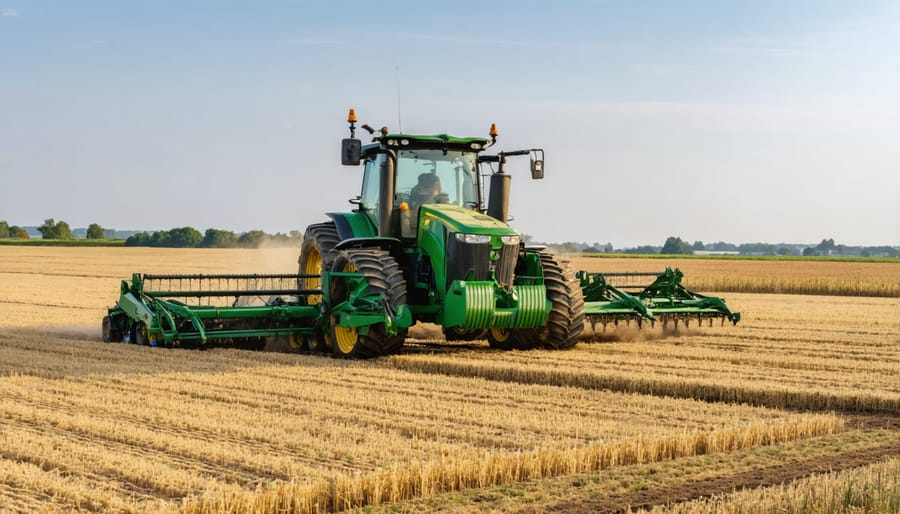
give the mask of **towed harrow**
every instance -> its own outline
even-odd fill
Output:
[[[727,320],[736,325],[740,319],[740,313],[732,312],[721,298],[705,296],[688,290],[682,284],[683,273],[677,269],[666,268],[662,273],[641,273],[631,272],[609,273],[592,273],[581,271],[576,274],[580,281],[585,301],[585,314],[594,329],[599,322],[605,330],[610,322],[616,326],[623,321],[629,325],[633,320],[640,329],[645,321],[654,326],[659,321],[666,330],[671,322],[676,330],[681,322],[687,328],[693,320],[700,325],[707,321],[711,327],[716,318],[723,324]],[[634,278],[655,278],[647,287],[626,282]],[[619,282],[626,281],[615,286],[611,282]]]
[[[134,274],[130,281],[122,280],[119,300],[102,320],[103,341],[167,347],[178,346],[204,348],[211,343],[262,349],[269,338],[286,338],[292,348],[323,351],[331,345],[332,338],[343,329],[381,330],[394,335],[403,334],[414,322],[407,305],[393,306],[370,288],[362,272],[327,272],[320,275],[274,274],[172,275]],[[662,273],[594,273],[581,271],[576,274],[585,300],[584,317],[592,327],[636,323],[639,328],[648,322],[653,326],[658,322],[663,326],[707,322],[711,325],[716,319],[737,324],[741,315],[730,310],[722,299],[702,295],[688,290],[681,283],[683,273],[668,268]],[[629,279],[654,277],[649,286],[628,284]],[[315,288],[302,288],[309,283],[322,285]]]

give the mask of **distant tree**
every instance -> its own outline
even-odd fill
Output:
[[[10,230],[12,234],[15,234],[16,238],[21,239],[29,239],[30,237],[28,231],[23,228],[16,226],[11,226]]]
[[[690,244],[684,241],[679,237],[670,236],[665,242],[660,253],[665,254],[691,254],[693,251]]]
[[[168,233],[168,237],[163,246],[181,248],[194,248],[199,246],[203,240],[203,235],[197,230],[191,227],[181,227],[172,229]]]
[[[45,220],[43,224],[36,229],[40,232],[43,239],[57,239],[57,225],[53,217]]]
[[[148,245],[154,247],[162,247],[167,246],[169,239],[169,232],[165,230],[160,230],[152,233],[149,237]]]
[[[774,245],[763,243],[746,243],[739,245],[738,250],[743,255],[775,255],[776,249]]]
[[[88,226],[87,230],[86,239],[104,239],[105,235],[104,229],[99,224],[93,223]]]
[[[68,223],[62,220],[56,223],[56,239],[61,239],[65,240],[72,239],[72,234],[71,229]]]
[[[10,228],[8,224],[5,220],[0,220],[0,238],[9,238],[11,237]]]
[[[659,254],[661,251],[661,247],[654,246],[650,245],[644,245],[633,248],[629,248],[622,250],[623,253],[630,254]]]
[[[831,239],[824,239],[818,244],[816,248],[821,254],[826,255],[837,248],[834,239]]]
[[[239,246],[249,248],[258,248],[268,239],[268,235],[263,230],[252,230],[240,235],[237,240]]]
[[[211,228],[206,230],[201,245],[202,247],[213,248],[231,248],[237,246],[238,237],[234,232],[223,230],[213,229]]]
[[[777,255],[784,256],[792,255],[793,252],[788,248],[783,247],[779,247],[776,251]]]
[[[818,256],[819,254],[816,248],[810,247],[806,247],[802,252],[802,256],[806,257],[809,256]]]
[[[128,237],[125,241],[125,246],[150,246],[150,235],[146,232],[139,232]]]
[[[705,244],[705,249],[712,251],[738,251],[738,246],[732,243],[727,243],[723,241],[713,243]]]
[[[706,250],[702,241],[699,240],[694,242],[692,246],[692,250],[697,251],[701,251]]]
[[[860,253],[860,256],[865,257],[870,257],[871,255],[870,251],[866,249],[862,249]]]
[[[67,222],[63,221],[55,222],[53,218],[50,218],[45,220],[43,224],[36,229],[41,233],[43,239],[71,239],[72,235],[71,230]]]

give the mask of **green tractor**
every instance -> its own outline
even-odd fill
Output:
[[[492,125],[489,138],[458,138],[443,134],[430,136],[389,133],[386,127],[377,133],[366,124],[361,127],[373,135],[372,144],[363,145],[355,136],[357,118],[352,109],[348,117],[351,137],[342,141],[342,165],[363,166],[362,193],[351,202],[357,207],[351,212],[328,213],[329,221],[307,227],[299,259],[299,274],[310,278],[300,279],[300,289],[323,288],[322,272],[363,274],[371,297],[379,298],[387,311],[409,313],[397,330],[387,330],[384,324],[348,328],[334,315],[328,333],[314,344],[319,349],[330,348],[337,356],[368,357],[396,352],[403,344],[408,326],[418,320],[441,325],[448,340],[488,339],[492,346],[504,349],[542,347],[554,349],[572,348],[584,327],[584,302],[579,279],[555,257],[537,248],[526,247],[519,234],[507,224],[511,176],[506,171],[507,157],[530,155],[532,178],[543,178],[543,150],[535,149],[484,154],[496,142],[497,128]],[[350,293],[341,281],[330,280],[331,303],[345,301]],[[486,197],[483,168],[494,167]]]
[[[484,154],[496,142],[497,130],[493,125],[487,138],[394,134],[362,125],[374,138],[367,146],[355,137],[356,115],[349,111],[350,137],[342,141],[342,164],[364,167],[361,195],[350,202],[357,207],[351,212],[328,214],[330,220],[307,227],[299,258],[299,274],[229,274],[136,274],[121,282],[119,299],[102,320],[103,341],[163,346],[195,346],[203,349],[211,339],[227,345],[261,348],[273,341],[288,341],[292,348],[331,352],[338,357],[368,358],[397,352],[403,345],[409,328],[419,320],[441,326],[448,340],[487,339],[492,347],[502,349],[573,348],[588,321],[592,326],[624,323],[674,325],[728,320],[736,324],[741,314],[729,310],[723,299],[697,294],[683,287],[681,271],[668,269],[661,273],[574,273],[541,247],[529,247],[507,223],[511,176],[505,171],[508,157],[529,155],[532,179],[543,179],[543,150],[532,149]],[[630,283],[634,278],[653,278],[648,286]]]

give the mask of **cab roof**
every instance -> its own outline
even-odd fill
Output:
[[[486,138],[471,137],[465,138],[456,137],[445,134],[427,135],[420,135],[397,133],[391,133],[384,135],[380,135],[373,138],[373,142],[378,143],[377,145],[366,145],[366,150],[376,146],[399,149],[410,148],[431,148],[440,149],[471,150],[479,151],[483,150],[488,144],[490,140]],[[478,146],[473,149],[473,144]]]

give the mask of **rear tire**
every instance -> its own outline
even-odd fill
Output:
[[[552,254],[540,253],[540,257],[543,270],[544,284],[547,291],[547,297],[551,302],[551,309],[544,327],[539,329],[525,329],[520,336],[536,345],[543,345],[545,348],[559,350],[572,348],[577,344],[579,336],[584,329],[585,317],[583,292],[579,282],[567,265],[557,260]]]
[[[384,296],[392,307],[396,308],[406,304],[406,282],[401,268],[394,258],[386,251],[370,249],[353,249],[340,252],[335,259],[332,268],[335,272],[350,271],[358,271],[364,275],[368,285],[367,294]],[[336,315],[331,318],[330,340],[334,355],[341,358],[369,358],[398,352],[403,345],[407,333],[405,329],[395,336],[388,336],[381,323],[370,326],[367,334],[361,335],[357,329],[338,326]],[[332,279],[331,299],[335,305],[346,299],[349,292],[342,280]]]
[[[324,270],[330,270],[337,253],[333,247],[340,242],[340,238],[333,222],[325,222],[308,226],[304,235],[298,262],[299,267],[298,274],[303,275],[321,275]],[[298,280],[298,289],[321,289],[321,278],[307,278]],[[308,295],[306,299],[307,305],[312,305],[321,302],[321,295]]]

